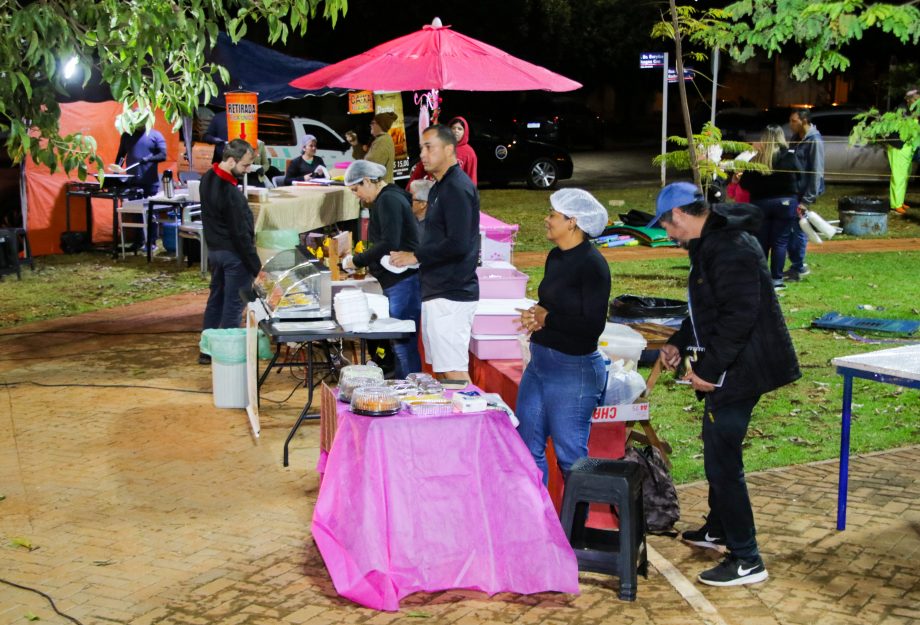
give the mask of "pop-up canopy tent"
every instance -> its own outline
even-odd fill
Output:
[[[229,85],[220,85],[218,103],[223,103],[223,91],[239,89],[258,92],[261,103],[341,91],[327,88],[310,91],[292,87],[288,83],[295,78],[323,67],[324,63],[292,57],[248,41],[233,44],[227,35],[220,32],[217,45],[209,54],[209,59],[228,68],[230,75]],[[23,221],[28,231],[33,255],[60,253],[60,235],[66,228],[66,184],[76,178],[61,172],[52,174],[46,166],[24,162],[22,187]],[[115,117],[122,112],[122,104],[113,101],[107,87],[95,81],[87,91],[81,95],[73,94],[73,100],[62,104],[60,131],[62,135],[77,132],[92,135],[97,141],[99,154],[107,165],[114,160],[120,137],[114,126]],[[96,200],[93,205],[93,241],[110,242],[112,234],[112,202]],[[179,154],[179,136],[158,112],[155,127],[164,135],[167,145],[167,160],[159,165],[160,172],[169,169],[176,171]],[[73,198],[72,203],[72,229],[85,228],[84,198]],[[190,123],[186,123],[184,136],[190,137]]]

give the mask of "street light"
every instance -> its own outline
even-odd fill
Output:
[[[78,57],[75,55],[70,57],[64,65],[62,74],[64,79],[68,80],[74,76],[79,61]]]

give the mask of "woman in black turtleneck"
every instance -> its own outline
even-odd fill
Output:
[[[560,468],[565,476],[576,459],[586,456],[591,415],[599,403],[606,380],[604,361],[598,350],[598,340],[605,327],[611,280],[607,262],[588,240],[601,234],[608,220],[605,208],[588,192],[578,189],[563,189],[550,196],[551,210],[545,221],[548,239],[556,245],[547,256],[544,277],[538,289],[539,303],[527,310],[521,311],[520,325],[531,333],[531,360],[522,377],[517,400],[517,415],[520,421],[519,432],[542,472],[544,484],[548,482],[545,448],[547,436],[551,436]]]

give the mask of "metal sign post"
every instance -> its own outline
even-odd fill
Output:
[[[717,96],[718,80],[720,56],[720,51],[718,47],[713,47],[712,64],[712,80],[711,103],[711,115],[710,120],[712,125],[715,126],[715,121],[717,109]]]
[[[668,100],[668,80],[669,68],[668,57],[669,55],[666,51],[663,55],[663,61],[662,70],[663,74],[662,83],[662,115],[661,138],[661,154],[662,158],[661,167],[661,187],[666,186],[666,164],[664,160],[667,150],[667,122]]]
[[[640,69],[652,69],[661,67],[663,72],[662,93],[662,114],[661,137],[661,153],[662,157],[661,172],[661,182],[662,188],[666,183],[666,165],[663,159],[666,153],[667,131],[668,91],[669,74],[668,63],[668,53],[650,53],[640,53]]]

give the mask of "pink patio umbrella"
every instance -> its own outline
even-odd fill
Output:
[[[309,90],[331,87],[380,91],[407,91],[444,90],[495,91],[543,90],[560,92],[578,89],[581,84],[541,67],[519,59],[501,50],[455,31],[448,26],[442,26],[439,18],[435,18],[432,24],[424,26],[421,30],[382,44],[358,55],[307,74],[290,82],[291,86]]]
[[[428,125],[430,111],[438,108],[438,90],[495,91],[540,90],[562,92],[581,88],[581,84],[544,68],[519,59],[501,50],[443,26],[439,18],[415,32],[379,45],[363,53],[300,77],[290,82],[291,86],[307,90],[333,87],[377,91],[429,91],[423,96],[414,98],[420,106],[419,133]]]

